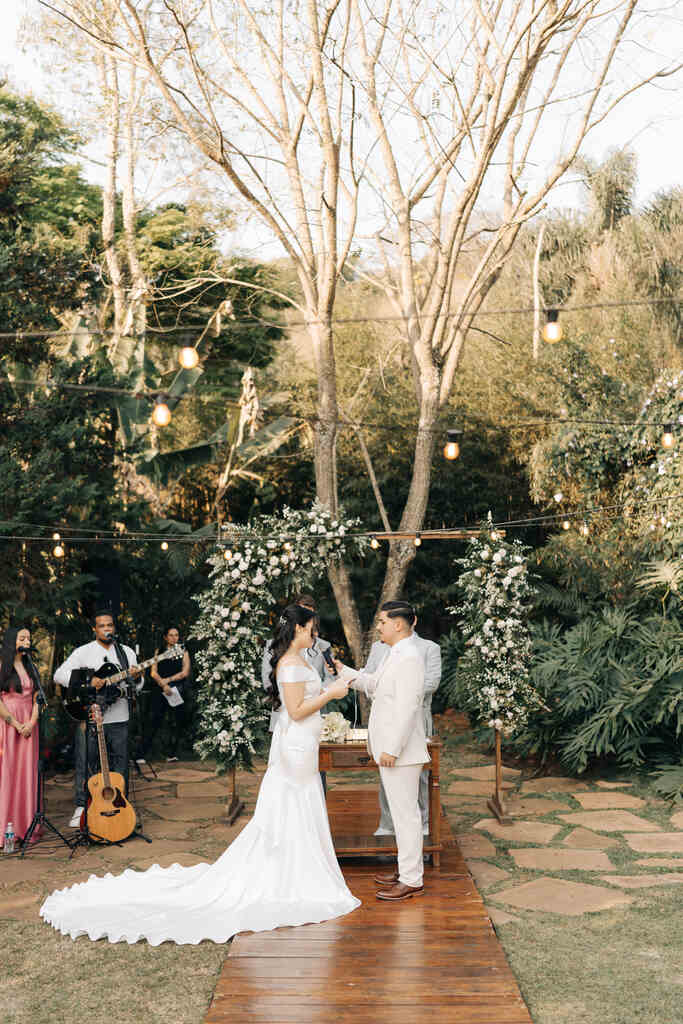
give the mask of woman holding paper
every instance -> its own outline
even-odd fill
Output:
[[[167,761],[173,762],[178,760],[178,743],[187,725],[186,710],[186,700],[191,670],[189,654],[186,650],[180,656],[161,661],[152,666],[150,673],[152,681],[156,684],[151,695],[151,708],[144,748],[145,755],[149,752],[152,742],[167,711],[171,714],[170,744]],[[179,643],[180,635],[178,628],[170,625],[164,630],[162,650],[167,650]],[[181,697],[182,702],[178,701],[177,694]]]

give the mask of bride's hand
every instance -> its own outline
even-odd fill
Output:
[[[349,687],[348,682],[334,682],[326,688],[326,692],[331,700],[339,700],[345,698],[348,694]]]
[[[343,662],[342,662],[337,658],[333,659],[335,667],[338,673],[342,673],[346,668]]]

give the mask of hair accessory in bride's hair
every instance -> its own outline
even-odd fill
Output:
[[[284,626],[287,624],[287,620],[285,616],[281,615],[278,620],[278,625],[280,626]]]

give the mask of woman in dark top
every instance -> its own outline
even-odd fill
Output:
[[[167,761],[178,761],[178,744],[187,726],[186,701],[188,693],[191,670],[189,655],[185,650],[180,656],[157,662],[150,670],[152,685],[150,713],[142,753],[147,756],[163,719],[168,712],[170,716],[170,744]],[[171,626],[165,629],[163,636],[162,653],[179,643],[180,635],[177,627]],[[176,687],[183,700],[182,704],[172,707],[166,699],[166,695],[171,695],[171,687]]]

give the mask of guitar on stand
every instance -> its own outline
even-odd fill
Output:
[[[98,842],[117,843],[129,837],[136,828],[136,815],[135,811],[124,795],[125,783],[123,776],[117,772],[110,772],[102,719],[102,710],[98,705],[94,705],[91,712],[97,731],[98,745],[101,771],[91,776],[87,783],[89,792],[87,806],[81,818],[81,831],[88,833],[90,838]]]

